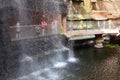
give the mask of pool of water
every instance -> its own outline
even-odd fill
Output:
[[[76,71],[77,75],[75,75],[76,77],[77,78],[72,80],[117,80],[117,79],[119,80],[120,79],[119,75],[120,77],[120,71],[119,73],[120,65],[120,51],[119,53],[120,49],[118,48],[115,49],[109,48],[98,49],[94,48],[89,48],[85,49],[81,49],[75,52],[77,53],[75,53],[79,59],[79,67],[76,68],[80,68]]]
[[[24,76],[16,78],[17,79],[9,79],[12,80],[119,80],[120,78],[120,48],[106,48],[98,49],[91,47],[87,48],[80,48],[75,50],[74,53],[76,58],[78,59],[77,62],[66,62],[65,61],[64,66],[58,67],[50,67],[42,69],[40,69],[37,71],[36,71]],[[63,63],[62,64],[63,66]]]

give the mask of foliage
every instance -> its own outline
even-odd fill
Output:
[[[107,44],[105,45],[104,46],[104,47],[113,49],[117,47],[116,45],[112,44]]]

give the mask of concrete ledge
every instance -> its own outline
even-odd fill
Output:
[[[95,38],[95,35],[87,35],[83,36],[80,36],[70,37],[69,40],[77,40],[90,39]]]

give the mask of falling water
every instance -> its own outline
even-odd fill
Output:
[[[28,18],[26,8],[26,0],[14,0],[16,4],[18,7],[18,14],[19,12],[18,21],[21,23],[29,23],[30,21]]]
[[[25,54],[23,54],[21,59],[20,62],[20,68],[19,66],[20,75],[22,75],[22,76],[27,74],[25,73],[30,71],[31,73],[32,67],[33,63],[32,65],[33,61],[32,57],[29,56]]]
[[[42,69],[44,70],[39,70],[31,73],[25,76],[20,77],[16,79],[13,80],[61,80],[61,78],[58,72],[56,72],[51,69]],[[43,75],[44,73],[44,77]]]
[[[55,61],[54,61],[54,66],[55,68],[62,68],[62,67],[65,67],[67,64],[65,60],[66,59],[66,55],[64,55],[64,54],[69,54],[69,48],[67,48],[63,46],[60,49],[56,49],[55,52],[57,55],[55,55],[54,59]],[[65,53],[63,54],[63,53]]]
[[[74,55],[73,51],[70,51],[69,55],[68,62],[70,62],[74,63],[78,61],[78,59],[74,57]]]
[[[20,64],[18,72],[19,74],[19,76],[23,76],[32,72],[38,69],[39,67],[38,63],[34,58],[33,60],[33,56],[28,55],[29,52],[25,45],[26,43],[30,43],[28,42],[30,41],[26,42],[22,41],[24,42],[20,41],[18,42],[19,46],[20,50],[21,49],[20,53],[21,52],[20,61],[19,65]],[[18,7],[17,7],[19,15],[18,17],[18,21],[15,22],[17,22],[16,25],[16,30],[20,32],[20,23],[27,23],[31,21],[29,20],[27,15],[27,11],[25,11],[26,7],[26,0],[14,0],[16,4]],[[21,36],[16,36],[18,38]],[[18,35],[20,34],[18,33],[17,33]]]
[[[55,45],[55,49],[54,49],[54,52],[56,53],[56,55],[55,54],[53,59],[54,66],[55,68],[62,68],[62,67],[65,67],[67,65],[67,62],[65,61],[65,57],[64,57],[65,55],[64,54],[68,54],[68,60],[69,62],[76,62],[76,59],[75,60],[74,53],[73,53],[73,50],[71,50],[71,48],[68,48],[64,46],[62,42],[62,39],[60,39],[60,37],[56,35],[55,37],[57,41],[57,43],[55,44],[56,41],[55,40],[52,40],[53,44]],[[57,30],[54,29],[52,29],[56,31],[53,31],[53,33],[56,33]],[[56,26],[56,23],[53,24],[52,26]],[[74,46],[70,44],[69,46]],[[63,53],[65,53],[63,54]]]
[[[52,29],[52,34],[58,34],[58,30],[57,25],[58,27],[58,21],[57,20],[53,20],[52,23],[52,27],[51,25]]]
[[[58,25],[57,21],[53,21],[52,26],[52,32],[53,30],[52,34],[55,34],[50,42],[55,47],[52,50],[47,52],[45,51],[42,53],[46,53],[45,52],[49,55],[46,55],[49,57],[44,57],[44,59],[40,62],[39,63],[37,59],[36,61],[36,56],[34,59],[34,56],[28,55],[29,51],[26,51],[29,49],[26,49],[25,44],[27,43],[22,42],[18,43],[21,45],[19,47],[21,48],[21,52],[22,54],[20,60],[20,67],[19,69],[20,75],[21,76],[14,80],[58,80],[59,77],[60,79],[59,75],[56,75],[58,74],[50,69],[55,68],[63,68],[67,66],[68,62],[75,62],[77,61],[74,56],[73,50],[70,50],[70,48],[65,47],[63,44],[61,37],[60,37],[57,35],[59,32],[57,28],[57,23]],[[19,20],[22,21],[24,16],[24,19],[25,17],[27,21],[29,21],[27,17],[27,12],[25,12],[21,9],[25,9],[26,5],[26,1],[25,3],[20,0],[16,0],[14,1],[18,4],[19,8],[18,6],[19,12]],[[54,7],[58,10],[56,11],[60,11],[58,7],[57,4],[59,4],[58,1],[52,0],[50,0],[50,2],[55,4],[57,7]],[[43,0],[43,5],[42,5],[43,7],[46,6],[47,0],[45,0],[44,2]],[[47,13],[45,12],[49,10],[46,7],[44,10],[44,13]],[[47,78],[41,75],[44,74],[48,77]],[[27,44],[30,44],[29,40]],[[46,45],[47,44],[44,44],[44,48]],[[43,65],[44,67],[44,68],[40,66]],[[41,55],[40,51],[39,54],[40,55]],[[71,44],[70,46],[72,46]],[[48,59],[49,58],[51,59]],[[49,66],[50,65],[52,66]]]
[[[57,50],[55,47],[55,49],[57,56],[53,57],[55,58],[53,59],[57,61],[53,61],[54,65],[54,67],[59,68],[65,67],[67,64],[67,62],[65,61],[63,53],[66,51],[68,52],[64,54],[68,54],[68,61],[71,62],[75,62],[76,60],[75,61],[73,50],[71,50],[71,49],[64,46],[62,42],[62,39],[59,38],[61,37],[55,36],[57,39],[57,43],[55,44],[56,41],[53,40],[52,43],[53,41],[53,45],[54,43],[56,48],[57,46]],[[57,24],[58,24],[56,20],[53,20],[52,25],[52,29],[53,33],[52,31],[53,34],[58,34]],[[70,5],[69,4],[70,7],[68,12],[69,14],[73,14],[72,9],[72,1]],[[70,22],[70,26],[69,24],[70,30],[72,30],[72,26],[73,22]],[[59,3],[56,3],[56,1],[53,3],[57,4]],[[58,11],[59,11],[59,10],[58,9]],[[57,53],[58,53],[58,54],[57,55]]]
[[[71,63],[76,62],[77,62],[77,58],[75,58],[73,50],[73,47],[74,41],[69,41],[70,50],[69,51],[69,56],[68,54],[69,58],[68,56],[68,62],[73,62]]]

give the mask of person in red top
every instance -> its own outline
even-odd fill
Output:
[[[47,24],[47,22],[43,21],[42,21],[40,25],[42,29],[42,34],[44,37],[45,29],[45,28]]]
[[[44,29],[46,27],[47,23],[44,21],[42,21],[40,25],[42,26],[40,27]]]

